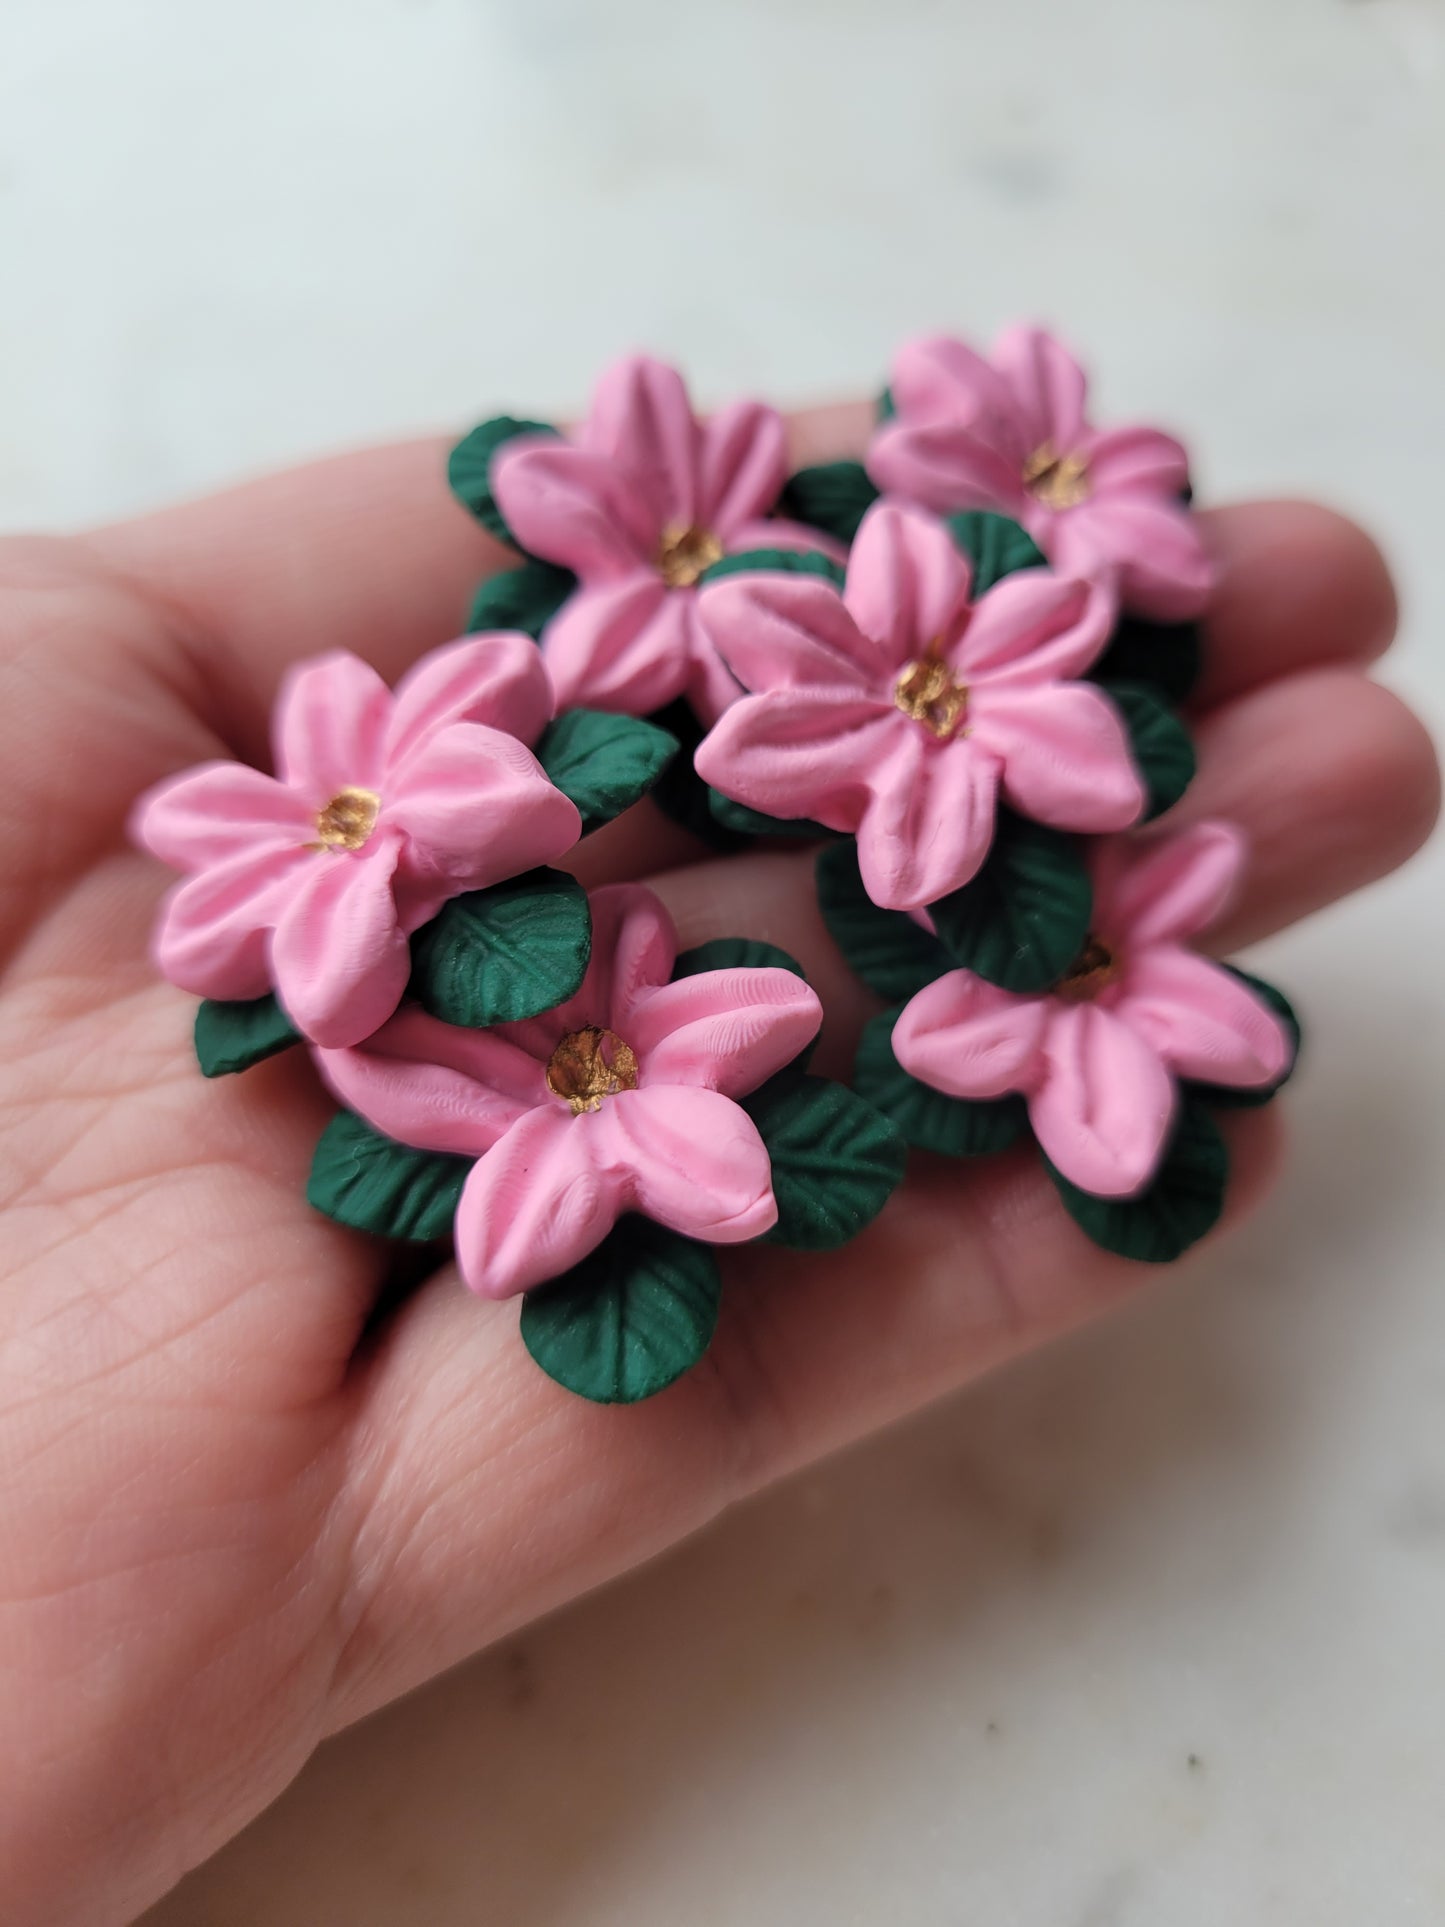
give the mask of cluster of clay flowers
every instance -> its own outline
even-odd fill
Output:
[[[1222,1208],[1228,1164],[1213,1109],[1268,1099],[1292,1070],[1299,1030],[1278,992],[1199,953],[1247,858],[1228,826],[1163,824],[1194,776],[1194,753],[1181,711],[1197,671],[1209,575],[1180,444],[1153,429],[1092,426],[1078,363],[1041,330],[1016,329],[986,358],[959,341],[928,338],[899,352],[865,458],[789,471],[783,418],[753,401],[699,419],[677,372],[639,356],[608,371],[580,428],[497,416],[462,440],[448,465],[454,493],[519,559],[479,588],[464,637],[424,657],[391,691],[368,664],[342,652],[301,664],[277,695],[272,773],[220,761],[169,779],[137,804],[136,836],[184,876],[162,906],[154,954],[169,979],[200,997],[195,1048],[207,1075],[234,1072],[299,1042],[342,1107],[318,1144],[307,1196],[334,1219],[390,1237],[452,1240],[462,1277],[483,1297],[523,1294],[522,1337],[546,1372],[589,1398],[628,1401],[661,1389],[703,1353],[719,1312],[716,1247],[760,1238],[822,1250],[861,1231],[901,1180],[905,1144],[976,1158],[1033,1134],[1067,1209],[1096,1242],[1139,1259],[1168,1260],[1204,1233]],[[659,899],[638,884],[585,892],[562,867],[579,839],[646,796],[721,850],[764,836],[821,841],[816,880],[824,920],[855,971],[890,1005],[865,1031],[851,1090],[806,1070],[821,1007],[792,958],[742,937],[682,952]]]

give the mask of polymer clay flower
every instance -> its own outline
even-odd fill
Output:
[[[1048,825],[1080,831],[1116,831],[1138,820],[1147,800],[1119,713],[1099,688],[1076,681],[1105,647],[1109,623],[1108,601],[1083,582],[1037,568],[1008,576],[971,603],[971,566],[938,520],[918,510],[880,501],[864,517],[848,562],[845,588],[802,574],[737,574],[705,587],[702,611],[719,652],[749,693],[726,712],[696,752],[697,773],[726,796],[775,818],[808,818],[857,837],[859,866],[869,895],[880,907],[919,909],[959,888],[977,873],[990,847],[1000,796],[1018,811]]]
[[[1114,578],[1124,607],[1164,622],[1183,621],[1201,612],[1210,584],[1210,569],[1196,525],[1182,502],[1189,478],[1185,450],[1172,436],[1146,426],[1095,429],[1085,415],[1086,376],[1077,361],[1055,338],[1035,327],[1015,327],[999,337],[990,360],[949,336],[925,337],[905,345],[895,360],[889,389],[896,413],[876,431],[867,459],[868,472],[879,488],[946,514],[963,508],[1000,511],[1023,524],[1058,570],[1066,574]]]
[[[504,1298],[564,1273],[599,1245],[623,1213],[638,1213],[696,1240],[726,1245],[758,1237],[778,1220],[769,1155],[757,1126],[738,1102],[797,1056],[820,1027],[821,1007],[814,992],[789,970],[768,967],[710,970],[669,982],[678,947],[670,919],[657,897],[640,885],[613,885],[592,894],[593,948],[587,975],[576,996],[540,1017],[483,1030],[459,1029],[408,1008],[359,1049],[316,1053],[323,1076],[341,1101],[387,1137],[418,1149],[474,1156],[455,1218],[456,1251],[463,1278],[480,1296]]]
[[[408,938],[451,897],[496,883],[563,854],[580,836],[579,810],[544,774],[529,748],[551,717],[553,695],[533,644],[521,635],[464,638],[423,658],[392,693],[374,669],[348,652],[334,652],[293,669],[280,689],[274,720],[275,777],[233,761],[208,763],[156,786],[137,805],[134,833],[150,851],[188,876],[166,899],[155,944],[158,966],[172,982],[205,998],[253,1000],[273,988],[293,1025],[328,1047],[357,1043],[394,1012],[410,973]]]
[[[891,1033],[896,1061],[917,1080],[949,1096],[983,1101],[1021,1092],[1039,1145],[1059,1172],[1082,1190],[1102,1198],[1132,1198],[1150,1183],[1164,1154],[1176,1112],[1179,1079],[1241,1091],[1265,1091],[1284,1079],[1292,1065],[1293,1039],[1280,1018],[1240,977],[1192,949],[1192,941],[1219,919],[1246,863],[1243,838],[1231,826],[1210,822],[1168,835],[1109,839],[1093,854],[1094,931],[1071,970],[1045,995],[1022,995],[998,988],[968,971],[951,971],[925,987],[904,1006]]]
[[[579,584],[546,626],[542,644],[561,707],[583,706],[644,716],[685,695],[705,721],[713,720],[738,693],[700,622],[696,586],[703,571],[728,553],[761,547],[831,548],[825,538],[794,523],[763,519],[781,494],[786,472],[785,427],[778,411],[754,402],[736,402],[702,422],[694,416],[682,378],[675,370],[647,357],[630,357],[611,368],[599,381],[587,419],[569,440],[553,434],[521,434],[499,447],[490,463],[491,488],[508,529],[524,551],[575,572]]]

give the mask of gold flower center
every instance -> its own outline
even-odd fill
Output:
[[[374,829],[382,799],[373,791],[348,786],[339,791],[319,812],[316,819],[318,846],[323,848],[357,850],[363,846]]]
[[[604,1097],[638,1087],[638,1062],[632,1048],[609,1029],[590,1026],[566,1034],[556,1046],[547,1064],[546,1081],[552,1093],[568,1103],[574,1115],[598,1110]]]
[[[894,686],[894,704],[902,713],[921,724],[940,740],[949,740],[960,730],[966,718],[968,702],[968,686],[954,677],[947,664],[937,656],[929,655],[908,664]]]
[[[670,524],[663,532],[656,558],[656,567],[667,587],[675,589],[693,586],[705,570],[724,557],[723,544],[712,531],[695,525]]]
[[[1073,508],[1089,498],[1091,490],[1087,461],[1077,454],[1059,454],[1050,443],[1044,443],[1025,460],[1023,478],[1025,489],[1046,507],[1056,510]]]
[[[1113,951],[1096,936],[1091,934],[1080,953],[1063,977],[1054,987],[1052,994],[1068,1003],[1082,1003],[1095,1000],[1118,976],[1121,966]]]

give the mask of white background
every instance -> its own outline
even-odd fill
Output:
[[[1440,0],[714,0],[247,0],[5,0],[0,15],[0,521],[69,523],[125,511],[321,448],[516,408],[545,416],[578,408],[600,363],[639,345],[682,360],[705,402],[754,388],[786,402],[876,388],[897,337],[933,325],[985,334],[1018,314],[1057,320],[1099,368],[1104,412],[1166,419],[1192,440],[1203,495],[1307,491],[1352,509],[1387,539],[1407,597],[1407,636],[1387,675],[1438,721],[1445,706],[1445,259],[1445,11]],[[1259,1223],[1104,1326],[741,1512],[658,1566],[561,1616],[328,1747],[276,1809],[155,1913],[156,1927],[529,1927],[1221,1927],[1399,1927],[1445,1921],[1445,1195],[1442,850],[1268,948],[1259,960],[1296,993],[1313,1026],[1290,1177]]]

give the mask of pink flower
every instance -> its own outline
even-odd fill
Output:
[[[836,550],[826,538],[795,523],[761,519],[778,499],[786,476],[786,428],[775,409],[740,401],[702,422],[694,417],[681,375],[655,360],[634,356],[615,365],[599,382],[589,416],[572,440],[525,434],[501,446],[492,463],[492,492],[521,548],[576,572],[580,586],[546,627],[542,643],[561,709],[579,705],[644,716],[685,695],[708,722],[732,702],[738,689],[712,649],[700,619],[695,585],[702,571],[725,554],[764,546]]]
[[[318,1065],[337,1097],[382,1133],[418,1148],[475,1156],[456,1217],[456,1253],[465,1282],[483,1297],[507,1297],[563,1273],[595,1248],[623,1213],[635,1211],[693,1238],[724,1245],[756,1238],[778,1219],[768,1154],[755,1124],[735,1100],[757,1088],[803,1049],[822,1021],[819,999],[801,979],[781,968],[725,969],[668,982],[676,955],[676,935],[661,902],[641,885],[608,886],[592,894],[593,946],[589,971],[576,997],[539,1017],[486,1030],[460,1030],[409,1008],[360,1049],[317,1052]]]
[[[842,593],[818,577],[763,573],[726,577],[703,591],[704,616],[724,660],[751,693],[727,711],[696,752],[697,772],[726,795],[776,818],[810,818],[857,837],[860,870],[871,899],[885,908],[914,909],[954,891],[976,874],[990,847],[999,793],[1016,809],[1042,822],[1074,830],[1113,831],[1137,821],[1147,800],[1119,714],[1098,688],[1074,682],[1105,646],[1109,622],[1108,602],[1082,582],[1037,569],[1009,576],[970,603],[971,568],[941,523],[917,510],[882,502],[869,509],[857,534]]]
[[[574,804],[549,782],[529,748],[551,716],[552,695],[535,646],[521,634],[466,638],[429,654],[404,677],[393,696],[375,670],[348,652],[333,652],[291,671],[278,696],[274,725],[275,778],[236,762],[207,763],[159,785],[139,801],[133,825],[139,842],[188,877],[168,897],[155,943],[158,966],[171,981],[195,994],[226,1000],[256,998],[273,986],[289,1018],[305,1035],[326,1046],[356,1043],[377,1029],[396,1008],[409,975],[408,936],[458,893],[483,888],[559,856],[578,840],[581,820]]]
[[[1058,1170],[1083,1190],[1104,1197],[1130,1197],[1149,1184],[1166,1147],[1176,1107],[1176,1077],[1247,1090],[1276,1084],[1291,1066],[1292,1040],[1278,1016],[1235,976],[1187,945],[1219,918],[1245,864],[1245,845],[1237,830],[1214,822],[1167,835],[1112,839],[1098,846],[1093,860],[1095,932],[1074,967],[1051,992],[1041,995],[1010,994],[963,970],[948,972],[916,995],[902,1010],[891,1037],[894,1055],[909,1074],[949,1096],[986,1100],[1021,1091],[1039,1144]]]
[[[1198,615],[1210,588],[1210,569],[1195,522],[1179,500],[1188,480],[1186,452],[1174,438],[1147,427],[1093,428],[1085,417],[1085,374],[1060,342],[1038,328],[1017,327],[1001,335],[990,362],[957,339],[930,336],[905,345],[895,360],[891,388],[897,414],[876,431],[866,464],[878,487],[943,513],[964,509],[998,510],[1023,524],[1055,566],[1065,574],[1115,578],[1124,606],[1165,622]]]

